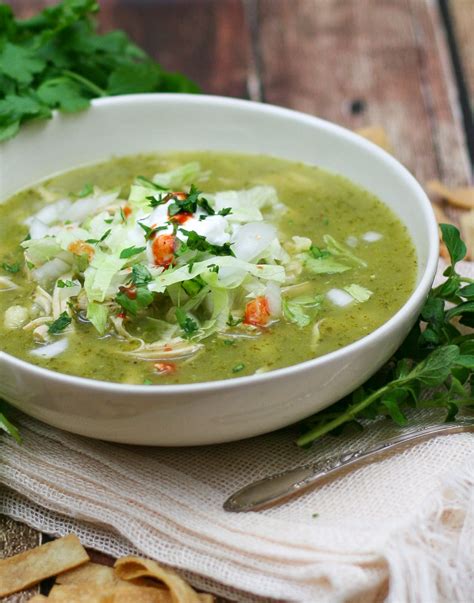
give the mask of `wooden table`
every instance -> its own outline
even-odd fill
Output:
[[[474,0],[277,0],[101,0],[101,29],[123,28],[167,69],[181,71],[195,79],[206,93],[233,96],[277,104],[320,116],[351,128],[379,125],[387,131],[396,155],[422,182],[436,177],[450,185],[464,185],[470,181],[474,156]],[[0,518],[0,556],[7,556],[41,543],[44,536],[24,525]],[[18,15],[27,16],[53,1],[43,0],[9,0]],[[3,600],[17,603],[28,600],[30,594],[23,593]]]

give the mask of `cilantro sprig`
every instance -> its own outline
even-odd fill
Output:
[[[69,113],[86,109],[93,98],[115,95],[151,92],[199,92],[198,87],[183,75],[166,71],[140,48],[133,43],[123,31],[114,31],[104,34],[97,34],[95,16],[99,9],[97,0],[64,0],[56,5],[46,8],[29,19],[24,20],[16,19],[9,4],[0,3],[0,141],[13,137],[17,134],[22,124],[33,119],[49,119],[54,109]]]
[[[462,407],[474,405],[474,332],[462,333],[460,324],[474,329],[474,280],[459,275],[455,265],[466,256],[466,247],[457,228],[448,224],[441,224],[443,240],[449,251],[451,263],[444,273],[447,278],[442,284],[431,290],[417,322],[404,342],[391,361],[363,385],[345,399],[307,419],[303,424],[303,434],[296,440],[299,445],[306,446],[329,432],[336,433],[349,424],[361,427],[359,419],[374,419],[383,415],[390,417],[401,426],[408,424],[406,413],[411,408],[421,409],[432,408],[445,409],[446,422],[454,420]]]

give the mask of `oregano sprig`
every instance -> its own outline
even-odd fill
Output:
[[[303,422],[303,434],[296,440],[299,445],[306,446],[327,433],[336,433],[349,424],[362,428],[359,419],[372,419],[384,415],[390,417],[401,426],[407,423],[406,411],[411,408],[423,409],[440,408],[446,410],[445,421],[455,420],[460,409],[465,406],[474,406],[474,317],[474,280],[460,275],[455,266],[466,256],[466,247],[457,228],[449,224],[441,224],[441,230],[451,261],[444,273],[446,280],[431,291],[416,323],[400,348],[390,362],[363,385],[344,399]],[[462,330],[461,325],[468,328],[466,333]]]

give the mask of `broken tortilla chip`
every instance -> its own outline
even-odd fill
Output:
[[[64,537],[6,559],[0,560],[0,597],[9,595],[37,584],[43,580],[89,561],[89,557],[76,535],[71,534]]]
[[[67,585],[72,584],[76,585],[81,584],[87,584],[91,586],[106,587],[114,586],[120,583],[125,583],[117,577],[113,568],[111,567],[92,562],[87,562],[85,564],[58,575],[56,579],[56,584],[63,585]]]
[[[123,580],[132,581],[138,578],[152,578],[167,586],[172,596],[171,601],[174,603],[200,603],[201,600],[198,594],[183,580],[171,570],[162,568],[158,563],[153,561],[136,557],[124,557],[116,561],[114,568],[117,576]]]
[[[151,587],[136,586],[133,584],[124,584],[110,586],[99,586],[87,584],[66,584],[54,586],[46,600],[56,603],[175,603],[170,593],[171,592]]]
[[[459,187],[451,188],[444,185],[438,180],[432,180],[427,183],[427,188],[430,193],[437,195],[444,199],[453,206],[464,209],[474,209],[474,187]]]
[[[369,127],[357,129],[356,128],[355,133],[356,133],[372,142],[380,147],[386,151],[392,154],[393,149],[387,133],[383,127],[377,126],[373,126]]]

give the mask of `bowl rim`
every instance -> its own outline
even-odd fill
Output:
[[[148,94],[133,94],[95,99],[91,102],[92,107],[103,107],[134,103],[178,103],[183,102],[188,105],[209,105],[231,107],[260,112],[291,119],[317,126],[344,139],[354,142],[389,165],[401,179],[412,188],[419,200],[419,206],[427,223],[429,234],[427,242],[428,250],[426,265],[419,282],[403,305],[384,323],[376,329],[363,337],[337,350],[309,360],[285,367],[272,370],[265,373],[194,383],[159,385],[116,383],[68,374],[41,367],[0,350],[0,362],[3,356],[12,365],[32,373],[36,376],[56,381],[65,385],[85,387],[98,390],[120,393],[156,395],[185,394],[220,391],[262,384],[268,381],[296,376],[338,360],[342,361],[353,353],[381,340],[395,328],[400,321],[415,310],[427,296],[435,276],[439,257],[439,247],[438,228],[432,207],[425,192],[417,180],[402,164],[386,151],[373,143],[348,129],[327,120],[302,112],[274,105],[230,97],[176,93],[150,93]],[[55,111],[52,120],[58,119],[59,112]]]

